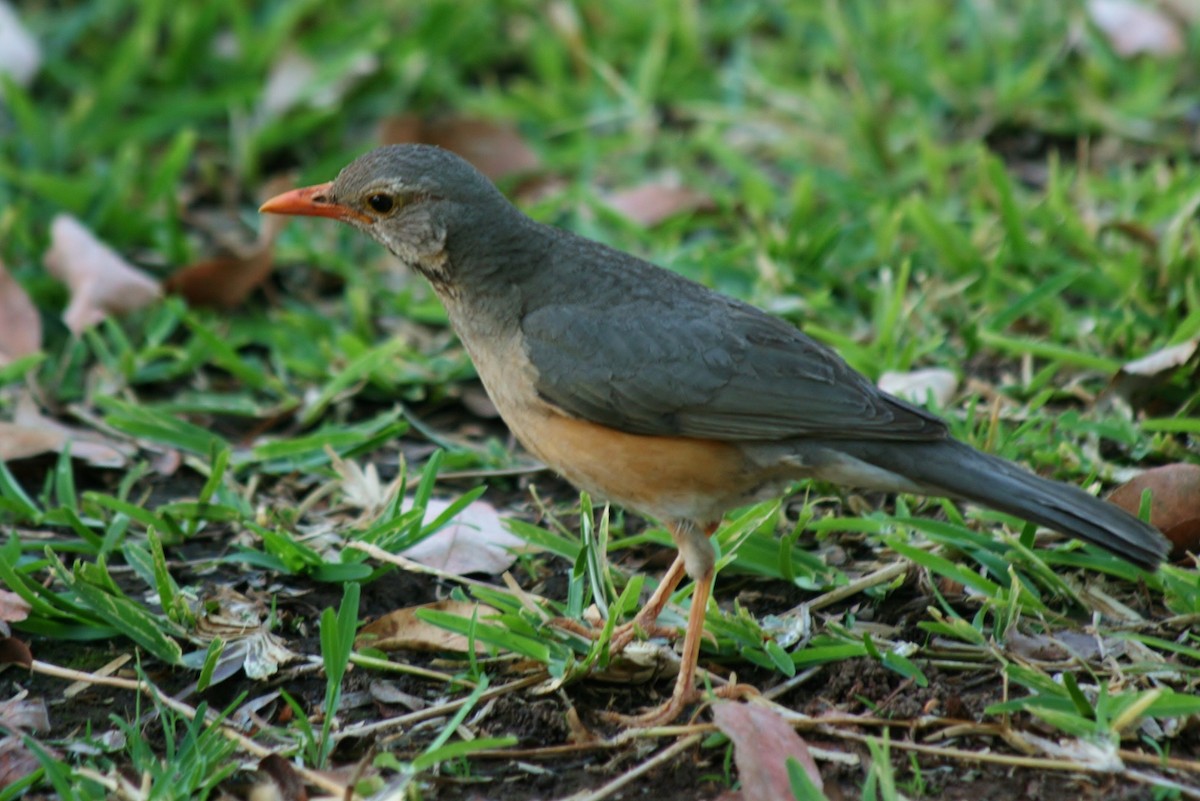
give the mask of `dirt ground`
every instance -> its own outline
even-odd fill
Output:
[[[994,672],[950,673],[922,664],[930,684],[922,689],[870,659],[831,663],[775,701],[812,716],[826,712],[865,713],[894,719],[892,757],[897,782],[904,796],[971,801],[1018,801],[1022,799],[1157,799],[1163,796],[1150,787],[1097,774],[1072,774],[914,756],[898,744],[923,738],[910,724],[932,709],[945,717],[979,721],[986,706],[1002,700],[1002,684]],[[568,722],[575,716],[600,742],[618,732],[597,717],[602,710],[633,711],[661,700],[671,690],[670,678],[643,684],[613,685],[587,679],[545,696],[522,691],[498,697],[469,721],[477,736],[517,736],[520,756],[479,757],[446,766],[424,786],[421,797],[457,801],[557,799],[600,786],[671,744],[671,738],[634,741],[623,747],[570,746],[581,728]],[[65,741],[110,728],[109,715],[133,718],[135,700],[130,693],[93,687],[68,700],[63,697],[64,682],[10,667],[0,671],[0,698],[24,689],[47,700],[54,729],[49,741]],[[732,771],[729,745],[701,745],[691,748],[609,797],[669,801],[716,799],[731,791]],[[320,652],[313,623],[323,608],[337,605],[341,587],[288,578],[288,592],[275,594],[282,633],[294,651],[311,654]],[[222,709],[244,694],[252,699],[281,686],[313,712],[321,708],[325,679],[313,670],[285,669],[268,682],[250,682],[241,673],[199,695],[181,695],[182,700]],[[369,620],[390,610],[445,598],[450,587],[431,577],[396,571],[364,587],[360,617]],[[225,551],[221,532],[211,532],[186,548],[198,561],[178,566],[180,583],[227,584],[250,596],[266,592],[261,572],[227,565],[212,573],[205,560]],[[804,735],[809,747],[857,755],[860,765],[818,760],[831,801],[861,798],[868,751],[861,743],[810,731]],[[351,766],[382,748],[405,760],[418,754],[439,730],[438,725],[425,725],[375,738],[342,741],[334,755],[335,764]],[[131,648],[126,640],[74,644],[29,637],[36,659],[92,671]],[[368,688],[381,677],[364,670],[352,670],[347,680],[343,722],[386,719],[410,710],[374,700]],[[929,602],[915,586],[905,586],[875,612],[879,621],[900,625]],[[446,699],[445,685],[399,674],[385,679],[395,690],[432,702]],[[797,597],[797,589],[780,582],[755,588],[756,614],[784,608]],[[151,678],[170,693],[181,693],[196,678],[194,673],[146,665]],[[735,664],[740,680],[766,691],[782,677]],[[1005,752],[1002,742],[968,737],[938,745]],[[1195,733],[1180,740],[1173,756],[1195,759],[1200,750]],[[742,582],[734,575],[718,583],[717,598],[731,603]],[[447,670],[434,654],[397,654],[392,657]],[[570,565],[553,563],[538,589],[553,588]],[[287,714],[286,706],[277,700],[258,713],[266,721]],[[240,774],[227,784],[231,797],[242,797],[248,775]],[[153,740],[158,724],[153,715],[142,714],[145,731]],[[205,564],[202,576],[190,572]]]

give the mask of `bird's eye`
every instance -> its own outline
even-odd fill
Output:
[[[367,199],[368,205],[375,211],[379,213],[384,214],[392,210],[395,203],[394,199],[391,195],[383,193],[376,193],[371,195]]]

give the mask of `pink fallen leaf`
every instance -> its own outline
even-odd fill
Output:
[[[650,227],[680,213],[709,210],[715,209],[715,204],[709,196],[697,190],[660,182],[651,182],[612,193],[605,198],[605,204],[630,220],[643,226]]]
[[[76,219],[68,215],[62,214],[55,217],[51,227],[51,246],[43,258],[47,269],[67,285],[72,298],[63,315],[64,322],[73,333],[78,334],[112,314],[120,314],[138,310],[154,303],[161,297],[162,291],[158,281],[132,266],[112,249],[98,239]]]
[[[473,573],[499,574],[515,561],[514,550],[524,546],[525,542],[508,531],[503,525],[502,519],[493,506],[483,501],[477,501],[469,505],[439,531],[402,553],[406,558],[457,575]],[[432,499],[427,504],[424,523],[430,523],[451,505],[447,501]]]
[[[27,458],[45,453],[60,453],[70,446],[71,456],[98,467],[124,467],[133,448],[111,441],[98,433],[70,427],[42,415],[29,397],[23,397],[18,403],[12,422],[0,421],[0,462]]]
[[[27,693],[23,692],[8,700],[0,702],[0,728],[9,731],[21,731],[35,733],[44,733],[49,731],[51,727],[48,714],[48,710],[44,700],[40,697],[30,698]]]
[[[0,0],[0,75],[7,75],[17,84],[23,86],[28,85],[40,67],[42,56],[39,44],[23,25],[19,17],[9,4]]]
[[[741,784],[741,797],[747,801],[795,801],[787,768],[788,757],[796,759],[814,785],[820,790],[823,786],[822,778],[806,744],[795,731],[780,715],[766,707],[755,704],[723,701],[713,705],[714,724],[733,742],[734,758]]]
[[[11,276],[0,261],[0,367],[18,358],[37,352],[41,348],[42,336],[41,318],[28,295],[17,281]],[[4,24],[0,20],[0,28]]]
[[[26,778],[40,766],[39,761],[26,745],[20,733],[43,733],[51,730],[46,704],[41,698],[30,700],[24,692],[7,701],[0,702],[0,730],[8,735],[0,739],[0,792]]]
[[[9,622],[18,622],[25,619],[31,609],[30,604],[19,595],[8,590],[0,589],[0,621]]]
[[[488,178],[495,180],[534,171],[540,167],[540,160],[513,124],[460,116],[426,119],[412,115],[402,115],[386,119],[381,126],[379,138],[382,144],[405,144],[410,143],[435,145],[456,153],[471,163]]]
[[[1139,55],[1169,56],[1181,53],[1184,45],[1183,36],[1176,21],[1152,5],[1134,0],[1088,0],[1087,11],[1092,22],[1105,37],[1115,52],[1126,59]]]

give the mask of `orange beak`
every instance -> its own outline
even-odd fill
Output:
[[[266,201],[258,210],[262,213],[308,216],[328,217],[348,222],[356,221],[367,224],[373,222],[372,218],[354,209],[328,200],[332,182],[296,189],[280,194]]]

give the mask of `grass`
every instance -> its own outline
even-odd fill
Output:
[[[347,543],[356,539],[394,551],[432,532],[420,513],[433,492],[467,504],[482,490],[515,513],[512,530],[544,553],[522,558],[515,575],[523,590],[466,583],[456,590],[501,610],[495,620],[427,616],[577,686],[586,666],[607,665],[606,636],[592,643],[545,624],[557,614],[577,619],[592,602],[631,615],[638,579],[613,564],[670,538],[618,510],[593,510],[544,475],[535,481],[552,492],[540,510],[512,473],[526,464],[495,425],[462,411],[473,371],[426,286],[387,270],[381,249],[339,226],[293,223],[276,242],[277,271],[268,289],[232,312],[190,308],[178,297],[72,337],[58,319],[68,296],[41,264],[53,215],[74,213],[106,242],[159,277],[213,254],[212,211],[257,229],[256,192],[281,169],[316,183],[373,144],[379,121],[402,110],[428,117],[449,112],[515,123],[560,185],[524,203],[527,214],[638,254],[796,321],[874,379],[885,371],[948,366],[965,381],[943,412],[957,437],[1069,482],[1114,484],[1128,467],[1199,460],[1195,365],[1166,373],[1136,405],[1098,401],[1124,362],[1200,335],[1194,136],[1196,30],[1179,57],[1119,58],[1076,3],[871,2],[497,3],[143,2],[22,3],[18,13],[44,46],[44,68],[29,89],[4,82],[0,112],[0,257],[42,311],[46,342],[40,355],[0,369],[0,420],[28,390],[47,414],[134,445],[125,468],[100,471],[66,457],[0,466],[0,581],[33,607],[17,631],[35,650],[97,669],[115,642],[183,685],[222,662],[197,635],[197,603],[207,574],[233,584],[314,593],[320,644],[301,614],[271,620],[292,647],[345,669],[352,623],[331,611],[344,589],[363,583],[364,604],[398,575]],[[1194,766],[1171,779],[1194,786],[1197,754],[1182,722],[1195,716],[1200,646],[1190,628],[1200,607],[1196,566],[1170,566],[1151,576],[1090,547],[1039,548],[1019,520],[910,496],[882,508],[823,485],[803,485],[795,498],[738,511],[717,532],[721,574],[704,655],[770,687],[822,665],[826,675],[864,659],[918,685],[946,672],[1005,683],[976,721],[1006,727],[1010,752],[1030,733],[1174,756]],[[164,741],[146,734],[134,712],[87,723],[124,732],[128,745],[99,754],[62,748],[85,739],[67,726],[40,737],[37,793],[88,777],[79,793],[101,794],[123,772],[157,776],[185,770],[196,798],[226,776],[225,741],[170,712]],[[361,782],[408,783],[430,797],[450,791],[437,775],[485,779],[496,767],[460,734],[505,662],[471,658],[449,668],[470,702],[377,763]],[[340,681],[315,688],[264,741],[313,768],[352,761],[335,747]],[[710,195],[714,208],[645,228],[609,210],[604,193],[662,175]],[[367,520],[340,513],[339,459],[403,469],[407,487]],[[316,60],[308,94],[282,112],[262,100],[270,70],[292,49]],[[1031,657],[1013,644],[1014,633],[1049,639],[1089,624],[1103,652],[1057,661]],[[897,729],[882,746],[844,743],[875,763],[892,761],[907,795],[935,780],[930,761],[912,771]],[[765,586],[808,604],[792,617],[735,602],[735,587]],[[876,765],[854,779],[866,794],[894,797],[899,777]],[[899,559],[919,581],[854,582]],[[319,101],[355,64],[372,65],[328,103]],[[918,611],[901,622],[885,612],[910,601]],[[26,680],[0,672],[0,698]],[[962,752],[1001,741],[976,732]],[[544,591],[546,578],[566,574],[562,592]],[[174,474],[160,459],[179,453]]]

